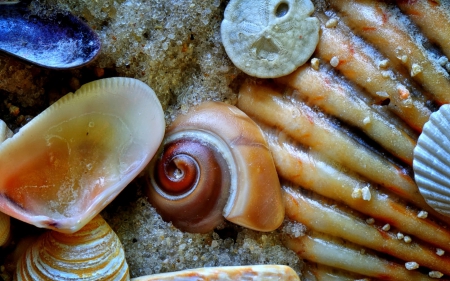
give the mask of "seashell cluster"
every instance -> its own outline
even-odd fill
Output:
[[[71,234],[67,234],[54,231],[49,231],[45,233],[28,249],[23,257],[19,261],[14,278],[18,281],[25,280],[35,281],[40,280],[113,280],[117,281],[124,280],[129,280],[129,272],[125,257],[124,251],[120,241],[116,235],[100,215],[97,215],[87,224],[80,230]]]
[[[255,230],[272,231],[282,223],[284,216],[284,210],[279,182],[271,155],[264,137],[258,126],[240,110],[233,106],[216,102],[206,102],[190,109],[187,114],[178,116],[168,129],[160,153],[153,160],[148,171],[148,199],[166,221],[171,221],[176,227],[189,232],[207,232],[212,230],[223,221],[223,217],[232,222]]]
[[[440,105],[450,102],[450,80],[447,70],[449,33],[436,30],[450,30],[450,17],[447,3],[440,4],[432,1],[397,1],[398,4],[368,0],[348,1],[329,0],[315,15],[321,24],[320,40],[310,64],[304,65],[288,76],[266,81],[247,81],[241,86],[237,106],[260,125],[267,139],[281,182],[287,220],[307,228],[300,234],[286,230],[285,245],[306,261],[305,280],[420,280],[449,279],[450,249],[449,220],[441,203],[447,200],[448,191],[444,189],[448,180],[443,177],[447,159],[447,136],[448,124],[441,119],[448,114],[448,105],[443,105],[437,113],[431,114]],[[416,29],[412,21],[421,29]],[[416,175],[414,181],[413,164]]]
[[[450,148],[450,105],[442,105],[439,110],[431,115],[430,119],[425,125],[414,150],[414,159],[413,166],[415,174],[415,179],[419,188],[427,203],[437,211],[445,215],[450,216],[450,174],[449,170]]]
[[[264,78],[279,77],[290,73],[307,61],[316,48],[319,38],[319,23],[317,18],[308,17],[314,12],[314,6],[310,0],[262,0],[257,2],[246,0],[232,0],[227,5],[221,27],[221,36],[226,51],[231,60],[239,69],[252,76]]]
[[[48,9],[51,13],[45,16],[41,15],[36,16],[29,8],[27,3],[20,3],[16,0],[1,0],[0,5],[5,4],[17,4],[15,5],[5,5],[0,8],[0,28],[2,31],[0,34],[0,51],[39,66],[57,69],[64,69],[78,67],[86,64],[95,59],[99,52],[101,44],[99,39],[95,32],[82,21],[73,15],[67,12],[62,13],[52,9]]]
[[[276,281],[280,280],[289,281],[300,281],[300,279],[293,269],[287,266],[279,265],[255,265],[251,266],[240,266],[216,267],[193,269],[176,272],[158,274],[130,279],[133,281],[167,281],[184,280],[189,281],[200,280],[205,281],[222,280],[237,281],[241,280],[256,281],[262,280],[269,281]]]
[[[30,224],[69,233],[77,231],[102,210],[130,182],[142,171],[158,148],[163,137],[165,126],[164,115],[160,104],[154,92],[144,83],[132,78],[110,78],[92,82],[82,86],[75,94],[70,93],[55,103],[22,128],[18,133],[4,142],[0,147],[0,211]]]

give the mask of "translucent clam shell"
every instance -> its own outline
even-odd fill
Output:
[[[26,252],[19,261],[16,272],[15,280],[67,280],[118,280],[129,280],[129,272],[125,257],[124,250],[118,237],[102,217],[98,215],[78,232],[72,234],[60,233],[53,231],[49,231],[43,234]]]
[[[152,89],[139,80],[128,78],[110,78],[92,82],[83,86],[74,94],[70,93],[51,106],[25,126],[15,135],[0,146],[0,211],[31,224],[64,232],[74,232],[78,230],[103,209],[130,182],[135,178],[148,163],[160,144],[164,134],[165,125],[163,112],[160,104]]]
[[[450,216],[450,105],[443,105],[439,110],[431,115],[430,119],[425,125],[422,133],[419,138],[418,143],[414,150],[414,157],[413,166],[415,174],[415,179],[420,191],[427,203],[437,211],[445,215]]]

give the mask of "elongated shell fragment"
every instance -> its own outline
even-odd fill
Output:
[[[86,281],[91,280],[112,280],[116,281],[129,280],[129,271],[122,245],[118,237],[102,217],[98,215],[78,232],[71,234],[60,233],[55,231],[49,231],[43,234],[26,252],[19,261],[14,279],[18,281],[25,280],[35,281],[48,280],[56,281],[63,280],[67,281],[74,280]]]
[[[287,266],[279,265],[254,265],[252,266],[241,266],[219,267],[204,268],[187,270],[176,272],[166,273],[140,277],[131,279],[131,281],[173,281],[177,280],[194,281],[230,280],[230,281],[237,280],[259,281],[257,280],[273,281],[281,280],[288,281],[295,281],[300,280],[298,276],[293,269]]]
[[[414,157],[413,166],[415,174],[415,179],[420,191],[427,203],[437,211],[445,215],[450,216],[450,105],[443,105],[439,110],[431,115],[430,119],[425,125],[422,133],[419,138],[418,143],[414,150]]]
[[[4,213],[0,212],[0,247],[3,246],[7,245],[9,241],[11,236],[11,232],[10,217]],[[5,122],[2,120],[0,120],[0,143],[1,143],[8,138],[12,137],[13,133],[7,126]]]
[[[177,227],[185,231],[205,233],[212,230],[223,221],[223,217],[232,222],[258,231],[272,231],[282,224],[284,216],[284,206],[282,201],[280,185],[271,154],[261,129],[245,114],[234,106],[216,102],[206,102],[190,109],[187,114],[178,116],[167,131],[161,154],[152,161],[148,177],[149,181],[148,199],[166,221],[171,221]]]
[[[83,86],[74,94],[68,94],[32,120],[15,135],[0,146],[0,211],[31,224],[64,232],[73,232],[77,231],[114,199],[121,190],[138,175],[147,164],[160,145],[164,134],[165,124],[162,108],[153,90],[139,80],[128,78],[110,78],[89,83]]]

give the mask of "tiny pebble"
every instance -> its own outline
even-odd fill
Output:
[[[338,66],[339,62],[339,58],[335,56],[331,58],[330,62],[331,66],[336,67]]]
[[[397,238],[398,240],[402,240],[404,238],[404,234],[400,232],[397,233]]]
[[[389,98],[389,96],[387,92],[383,91],[379,91],[375,93],[380,97],[385,98]]]
[[[443,275],[444,274],[438,271],[430,271],[429,274],[430,277],[433,278],[441,278]]]
[[[401,60],[404,64],[405,63],[408,61],[408,56],[407,55],[403,55],[402,57],[401,55]]]
[[[362,189],[360,188],[355,188],[352,193],[352,198],[357,199],[363,198],[362,197]]]
[[[98,79],[99,78],[103,77],[105,72],[103,68],[97,67],[94,70],[95,75]]]
[[[382,228],[383,231],[389,231],[390,229],[390,224],[385,224]]]
[[[372,200],[371,199],[371,194],[370,190],[368,186],[364,186],[366,187],[362,188],[362,196],[363,200],[368,201]],[[369,117],[369,121],[370,123],[370,119]]]
[[[387,60],[383,60],[379,62],[378,66],[383,69],[387,67],[389,63],[389,60],[385,59]]]
[[[448,58],[445,56],[443,56],[438,59],[438,63],[442,66],[445,66],[448,62]]]
[[[419,268],[419,264],[416,262],[406,262],[405,265],[406,269],[409,270],[413,270]]]
[[[422,72],[422,67],[418,64],[414,63],[412,66],[411,72],[411,76],[413,77],[417,75]]]
[[[374,218],[368,218],[367,220],[366,218],[366,223],[368,223],[370,225],[374,224],[375,222]]]
[[[437,248],[436,250],[436,254],[439,256],[443,256],[445,252],[443,249]]]
[[[328,28],[333,28],[337,26],[338,22],[339,21],[335,18],[332,18],[328,20],[325,25]]]
[[[315,70],[319,70],[319,63],[320,63],[319,59],[315,58],[314,58],[312,59],[311,60],[311,67]]]
[[[407,235],[405,236],[404,237],[404,242],[407,243],[411,243],[412,241],[411,237]]]
[[[427,218],[428,214],[428,212],[422,210],[422,211],[419,212],[417,216],[419,218],[423,219]]]

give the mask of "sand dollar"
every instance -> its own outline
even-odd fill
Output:
[[[314,11],[314,7],[310,0],[264,0],[260,1],[238,0],[231,0],[225,11],[224,19],[221,25],[221,35],[226,52],[235,65],[247,74],[258,77],[265,78],[279,77],[290,73],[307,61],[314,51],[319,39],[319,22],[317,18],[309,17]]]

